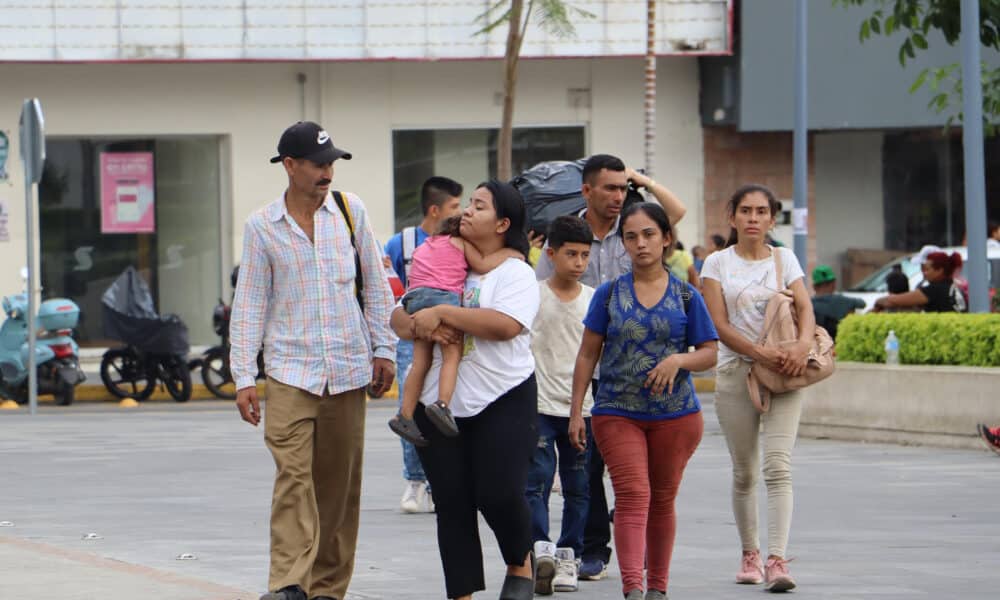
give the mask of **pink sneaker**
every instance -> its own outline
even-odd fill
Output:
[[[764,580],[764,570],[761,557],[759,550],[743,551],[740,570],[736,577],[736,582],[740,584],[761,584]]]
[[[765,590],[772,592],[782,592],[789,591],[797,586],[789,573],[787,565],[788,561],[784,559],[776,558],[770,558],[767,562],[765,568]]]

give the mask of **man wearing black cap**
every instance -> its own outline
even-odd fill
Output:
[[[265,423],[265,440],[277,466],[271,513],[269,591],[261,600],[343,600],[352,574],[358,527],[365,415],[365,387],[372,383],[373,393],[384,394],[394,379],[396,337],[388,326],[393,297],[382,264],[382,252],[373,234],[363,203],[355,194],[330,192],[334,160],[351,158],[351,154],[334,146],[328,133],[314,122],[299,122],[283,132],[272,164],[280,162],[288,175],[288,186],[283,194],[248,218],[244,232],[243,256],[231,319],[231,367],[237,390],[237,406],[243,419],[256,427],[262,418],[254,380],[257,350],[263,345],[266,370],[268,407]]]

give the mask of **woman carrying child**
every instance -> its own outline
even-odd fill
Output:
[[[718,337],[701,296],[694,287],[677,279],[665,268],[664,255],[674,240],[669,220],[660,205],[646,202],[632,205],[622,213],[619,227],[623,243],[632,261],[633,271],[600,286],[595,292],[584,322],[585,329],[574,372],[569,433],[575,447],[582,450],[586,445],[586,428],[582,411],[587,390],[599,358],[601,378],[591,413],[593,435],[608,467],[616,499],[614,537],[626,600],[644,600],[662,600],[666,599],[670,562],[676,529],[674,505],[685,466],[701,440],[704,422],[689,372],[710,369],[715,363]],[[643,576],[644,558],[648,569],[644,587]]]
[[[525,207],[518,191],[509,184],[493,181],[478,186],[461,218],[461,235],[488,256],[505,248],[515,251],[519,259],[508,259],[485,274],[469,273],[465,282],[462,306],[438,305],[409,315],[400,307],[392,313],[391,325],[400,338],[449,341],[466,338],[451,407],[460,435],[449,438],[431,424],[425,408],[437,402],[442,365],[441,353],[435,352],[413,417],[429,444],[417,449],[434,492],[438,541],[448,598],[466,600],[485,586],[478,516],[480,512],[496,537],[507,570],[499,598],[503,600],[532,600],[534,588],[530,555],[532,541],[529,509],[524,495],[530,459],[537,444],[537,391],[529,332],[539,307],[539,289],[532,269],[525,261],[529,246],[525,231]]]
[[[409,288],[402,300],[403,308],[411,315],[420,310],[440,305],[461,306],[461,298],[469,268],[478,273],[490,272],[509,258],[523,258],[523,254],[508,248],[502,248],[485,257],[474,245],[461,237],[460,228],[462,217],[458,215],[445,220],[437,232],[414,250],[409,280]],[[389,427],[396,433],[417,447],[424,446],[428,443],[413,420],[413,415],[431,365],[434,341],[417,339],[414,343],[413,361],[403,391],[403,401],[400,412],[390,420]],[[437,402],[426,406],[426,415],[433,425],[448,437],[458,436],[459,430],[449,407],[455,388],[463,347],[462,343],[440,344],[442,360]]]

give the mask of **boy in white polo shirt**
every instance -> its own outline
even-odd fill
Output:
[[[531,348],[535,359],[538,390],[538,425],[539,441],[530,466],[526,495],[532,514],[532,531],[536,564],[536,594],[551,594],[555,591],[575,591],[577,587],[577,556],[581,555],[589,502],[588,451],[578,452],[569,441],[568,430],[574,364],[584,332],[583,322],[595,290],[578,280],[586,272],[594,234],[586,221],[572,215],[555,218],[548,229],[546,253],[553,267],[553,275],[539,282],[541,305],[531,329]],[[548,503],[556,470],[557,450],[559,474],[564,502],[561,534],[557,543],[550,542]],[[584,406],[584,417],[589,430],[592,398],[588,391]]]

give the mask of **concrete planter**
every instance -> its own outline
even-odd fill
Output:
[[[944,446],[958,448],[979,448],[976,423],[1000,424],[1000,368],[955,367],[947,366],[890,366],[878,364],[839,362],[834,376],[807,389],[799,434],[804,436],[863,441]]]

